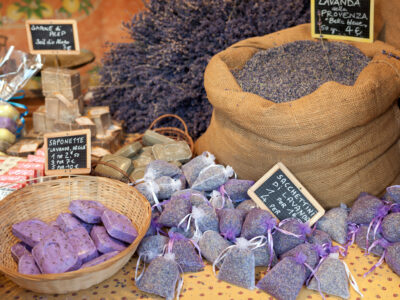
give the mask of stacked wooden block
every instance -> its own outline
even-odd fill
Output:
[[[94,144],[104,145],[104,148],[115,148],[110,146],[116,143],[120,146],[119,140],[122,132],[122,127],[112,122],[108,106],[104,106],[84,108],[83,97],[81,93],[81,86],[79,71],[59,68],[47,68],[42,71],[42,87],[45,98],[45,105],[41,107],[33,113],[34,133],[42,133],[74,130],[83,129],[90,129]]]

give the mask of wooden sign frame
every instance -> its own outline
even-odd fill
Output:
[[[33,54],[56,55],[76,55],[80,54],[80,48],[77,21],[73,19],[69,19],[65,20],[61,19],[54,19],[50,20],[48,19],[44,19],[38,20],[30,19],[26,21],[25,25],[26,29],[27,37],[29,49],[29,52]],[[72,25],[75,50],[35,50],[33,46],[32,35],[30,28],[31,25],[68,25]]]
[[[289,170],[282,162],[278,162],[262,177],[248,190],[248,194],[253,201],[261,208],[271,213],[274,217],[280,221],[277,217],[264,203],[258,196],[255,192],[259,187],[273,175],[276,171],[280,169],[290,180],[293,184],[305,197],[318,212],[308,221],[310,226],[312,225],[325,214],[325,210],[317,201],[299,181]]]
[[[370,9],[369,22],[369,38],[361,38],[350,36],[334,35],[326,34],[322,34],[322,38],[325,38],[335,40],[343,40],[359,42],[367,42],[372,43],[374,40],[374,0],[369,0],[371,5]],[[319,1],[317,0],[311,0],[311,34],[313,38],[321,38],[321,34],[320,33],[315,31],[315,26],[318,21],[317,19],[315,5],[315,1]]]
[[[91,133],[89,129],[81,129],[83,130],[68,131],[52,133],[45,134],[44,137],[45,164],[45,175],[61,175],[84,174],[89,174],[91,171]],[[87,147],[86,152],[87,157],[86,160],[86,168],[71,169],[49,170],[48,167],[48,138],[66,137],[77,136],[79,135],[86,135],[86,142]]]

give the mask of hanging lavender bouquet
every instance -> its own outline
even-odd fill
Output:
[[[170,1],[158,0],[145,1],[145,9],[134,16],[131,21],[123,24],[133,41],[127,43],[109,44],[110,50],[106,53],[101,71],[101,86],[96,89],[94,95],[94,105],[109,105],[114,118],[124,120],[127,132],[140,132],[145,130],[156,117],[166,113],[178,114],[187,122],[191,136],[196,138],[207,129],[212,109],[207,99],[203,84],[203,75],[206,66],[211,57],[237,41],[251,37],[263,35],[299,24],[309,22],[309,0],[174,0]]]

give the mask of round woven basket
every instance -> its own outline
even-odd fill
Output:
[[[153,130],[158,133],[166,136],[178,141],[185,141],[189,146],[193,154],[194,148],[194,144],[193,140],[189,134],[187,126],[184,120],[178,116],[174,114],[165,114],[155,119],[151,124],[148,129]],[[158,123],[167,118],[174,118],[178,120],[182,125],[184,130],[174,127],[162,127],[156,128]],[[139,134],[133,141],[141,141],[143,134]]]
[[[102,177],[80,176],[71,176],[67,178],[46,181],[42,183],[27,186],[10,194],[0,202],[0,271],[21,287],[40,293],[55,294],[60,294],[72,292],[88,288],[103,281],[116,273],[127,263],[134,253],[139,243],[144,236],[150,224],[151,216],[151,208],[149,203],[135,188],[118,181]],[[18,240],[12,233],[11,228],[14,223],[34,218],[40,219],[46,222],[54,221],[60,212],[68,212],[69,201],[78,199],[83,200],[97,200],[107,207],[127,216],[131,219],[139,234],[133,243],[122,252],[101,264],[75,271],[58,274],[24,275],[17,272],[17,265],[11,255],[10,249]]]

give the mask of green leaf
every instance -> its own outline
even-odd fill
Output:
[[[18,2],[14,2],[14,5],[18,7],[21,7],[21,4]]]
[[[43,18],[42,11],[40,8],[40,7],[36,9],[35,8],[34,12],[38,17]]]
[[[28,8],[24,6],[20,6],[17,11],[18,12],[22,12],[20,13],[24,12],[27,12]]]
[[[66,13],[68,17],[71,17],[71,13],[68,11],[63,7],[62,6],[59,10],[59,12],[64,13]]]
[[[21,1],[29,5],[30,4],[32,3],[32,0],[23,0]]]

